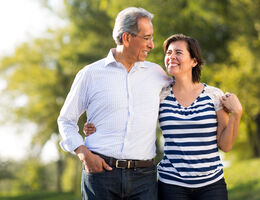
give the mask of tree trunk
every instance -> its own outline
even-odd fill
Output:
[[[58,157],[60,157],[58,161],[57,162],[57,184],[56,188],[57,186],[57,191],[60,192],[62,192],[62,176],[64,167],[64,163],[62,157],[61,159],[61,155]]]
[[[255,141],[256,139],[255,146],[256,144],[255,149],[255,157],[260,157],[260,112],[256,118],[256,128]]]
[[[255,158],[259,158],[260,156],[260,113],[253,122],[249,122],[248,125],[249,139],[251,146],[252,144],[252,149],[253,157]]]
[[[78,158],[77,158],[75,159],[74,160],[75,167],[74,176],[74,185],[73,190],[72,192],[76,194],[79,194],[81,190],[81,179],[82,165]]]

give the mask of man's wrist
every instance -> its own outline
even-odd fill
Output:
[[[74,151],[77,155],[78,154],[82,152],[85,152],[83,151],[88,149],[84,146],[86,145],[81,145],[77,147]]]

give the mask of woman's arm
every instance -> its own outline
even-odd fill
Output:
[[[242,113],[242,107],[240,102],[236,95],[227,93],[222,97],[221,102],[224,108],[224,109],[218,111],[217,114],[218,125],[217,132],[217,140],[218,146],[222,151],[227,152],[231,150],[238,133],[238,130],[241,117]],[[230,114],[230,116],[228,115],[227,110]]]

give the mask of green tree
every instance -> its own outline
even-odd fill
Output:
[[[66,28],[48,32],[50,37],[36,39],[30,42],[20,45],[12,56],[6,57],[1,60],[0,68],[8,85],[6,91],[14,100],[20,96],[25,96],[27,101],[23,106],[8,108],[16,114],[16,121],[22,121],[25,119],[37,125],[37,131],[32,141],[33,149],[33,154],[37,157],[40,153],[41,148],[50,138],[54,134],[58,134],[57,119],[59,112],[69,90],[76,73],[85,65],[103,57],[108,51],[113,40],[110,36],[112,31],[106,24],[109,24],[109,19],[104,11],[99,6],[100,2],[92,1],[70,1],[65,3],[69,19],[69,24]],[[58,176],[57,185],[57,189],[61,190],[62,173],[64,168],[63,162],[67,154],[60,153],[60,158],[57,162],[57,172]],[[79,122],[82,128],[82,123],[86,120],[83,116]],[[92,6],[85,6],[86,2]],[[98,19],[99,24],[95,23]]]
[[[259,72],[260,68],[258,56],[260,52],[260,32],[259,1],[255,0],[249,1],[245,0],[233,1],[222,0],[218,1],[212,1],[200,0],[196,1],[182,0],[138,0],[128,1],[106,0],[64,0],[65,10],[68,23],[65,28],[49,31],[48,37],[35,39],[19,46],[13,55],[2,59],[0,65],[1,74],[8,83],[6,93],[14,100],[22,95],[28,101],[23,105],[9,108],[19,121],[27,120],[37,125],[37,131],[33,139],[33,150],[38,156],[42,146],[48,141],[53,134],[59,134],[56,121],[60,110],[68,93],[76,73],[86,65],[106,56],[110,48],[116,47],[112,37],[112,30],[117,12],[129,6],[143,7],[155,15],[153,20],[154,28],[155,48],[148,57],[149,60],[163,65],[163,55],[162,42],[169,36],[175,33],[183,33],[194,37],[199,41],[206,64],[203,71],[202,81],[221,88],[225,91],[237,93],[243,104],[244,112],[242,123],[243,127],[242,131],[246,131],[245,135],[239,134],[239,143],[248,147],[252,151],[248,156],[260,156],[260,133],[259,122],[260,118],[259,103],[260,93],[256,86],[259,85],[260,77]],[[60,158],[57,162],[57,189],[76,190],[74,186],[67,182],[66,174],[71,177],[75,176],[72,180],[78,181],[80,170],[76,175],[69,171],[70,166],[78,166],[72,162],[80,162],[76,159],[72,159],[60,150]],[[82,116],[79,123],[81,128],[86,118]],[[41,0],[48,6],[50,2],[49,0]]]
[[[226,43],[226,48],[225,52],[227,53],[223,62],[221,63],[215,63],[211,65],[214,71],[211,71],[211,75],[207,73],[213,83],[218,85],[226,91],[234,92],[238,95],[243,105],[244,110],[243,114],[242,125],[247,128],[242,129],[246,132],[241,132],[238,139],[238,144],[236,149],[240,157],[260,157],[260,110],[258,105],[260,100],[260,93],[257,87],[260,83],[260,61],[259,57],[260,49],[260,16],[259,12],[260,6],[260,1],[230,1],[227,6],[228,10],[225,21],[225,23],[228,28],[230,37]],[[245,147],[247,149],[247,153],[243,152]],[[246,134],[246,137],[242,134]]]

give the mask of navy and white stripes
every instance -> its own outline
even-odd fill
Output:
[[[218,150],[216,137],[217,131],[217,119],[216,112],[222,108],[219,100],[223,93],[222,91],[217,88],[204,84],[204,89],[195,101],[188,107],[184,107],[179,104],[170,87],[170,94],[160,103],[159,120],[165,142],[164,147],[164,156],[158,167],[159,180],[165,183],[194,188],[207,185],[217,181],[223,177],[222,165]]]

